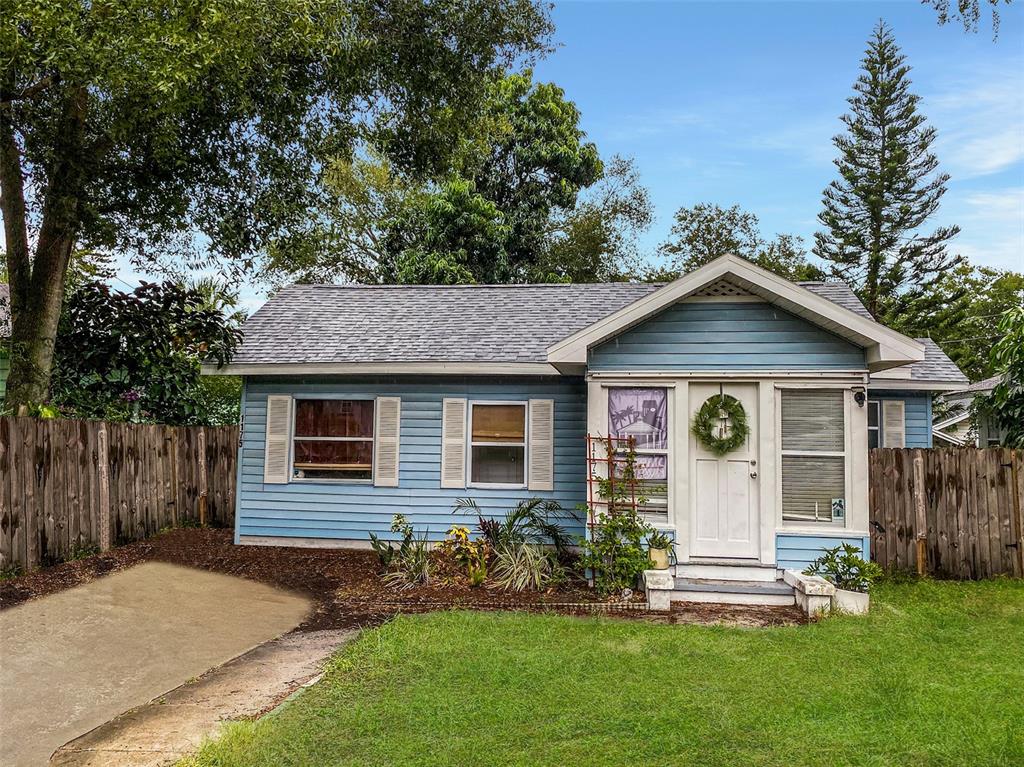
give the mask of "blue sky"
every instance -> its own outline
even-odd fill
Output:
[[[651,251],[669,232],[673,212],[680,206],[706,201],[726,206],[736,204],[760,217],[764,233],[789,232],[811,239],[823,189],[834,176],[832,137],[838,130],[868,37],[879,17],[889,23],[912,68],[913,90],[922,97],[920,108],[939,132],[934,150],[952,181],[935,223],[958,223],[963,230],[952,246],[976,263],[1024,271],[1024,12],[1020,6],[1003,8],[1000,35],[994,43],[988,23],[976,34],[966,34],[959,25],[937,26],[933,10],[913,0],[898,2],[729,2],[705,3],[561,2],[553,9],[559,49],[536,67],[535,78],[559,83],[582,110],[584,128],[603,153],[634,156],[656,208],[657,221],[641,244]]]
[[[582,110],[582,125],[605,157],[617,153],[635,158],[656,207],[657,221],[639,244],[649,253],[667,236],[675,209],[703,201],[739,206],[758,215],[765,235],[786,232],[812,239],[822,190],[834,176],[832,137],[838,130],[869,34],[880,17],[890,24],[912,68],[913,90],[923,97],[920,107],[939,132],[934,151],[952,180],[935,224],[959,224],[963,231],[951,246],[975,263],[1024,271],[1024,7],[1003,7],[1000,36],[993,42],[987,16],[978,34],[967,34],[956,24],[938,27],[933,10],[913,0],[885,2],[559,2],[553,10],[558,48],[535,68],[535,79],[557,82]],[[248,285],[243,292],[244,307],[251,311],[263,302],[263,290]],[[127,268],[119,277],[135,285],[140,277]]]

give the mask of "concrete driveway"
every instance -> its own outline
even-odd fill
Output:
[[[128,709],[147,702],[211,668],[289,630],[302,621],[311,603],[302,597],[247,580],[150,561],[83,585],[0,612],[0,766],[45,765],[55,749]]]

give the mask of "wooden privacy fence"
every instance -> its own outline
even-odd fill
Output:
[[[869,496],[872,558],[882,566],[951,578],[975,579],[1001,575],[1024,576],[1024,543],[1022,539],[1024,496],[1024,451],[1001,448],[899,449],[871,449],[869,461]]]
[[[239,427],[185,427],[75,420],[46,420],[0,417],[0,567],[18,566],[27,569],[65,560],[79,552],[100,549],[144,538],[166,527],[203,523],[229,526],[233,521]]]

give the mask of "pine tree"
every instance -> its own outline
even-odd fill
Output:
[[[832,140],[840,154],[835,161],[840,176],[823,191],[823,210],[817,218],[825,229],[815,235],[814,253],[832,264],[832,273],[853,285],[875,319],[899,326],[911,311],[917,314],[934,312],[947,298],[931,290],[942,273],[963,260],[947,253],[946,242],[960,231],[958,226],[938,227],[929,234],[920,230],[940,205],[949,176],[938,172],[938,161],[930,149],[936,133],[917,108],[920,97],[910,91],[909,68],[888,26],[880,20],[870,40],[862,64],[863,71],[854,86],[855,94],[847,100],[852,111],[841,118],[847,130]]]

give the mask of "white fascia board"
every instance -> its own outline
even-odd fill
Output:
[[[869,370],[873,372],[924,360],[924,345],[874,321],[863,317],[730,253],[688,274],[548,348],[548,361],[552,363],[586,363],[588,348],[627,329],[712,282],[727,276],[743,287],[788,311],[853,342],[866,349]]]
[[[557,376],[564,375],[555,366],[544,363],[409,362],[405,363],[231,363],[220,368],[215,364],[203,364],[200,371],[204,375],[272,376],[279,375],[359,375],[375,374],[384,375],[417,374],[460,375],[504,375]]]
[[[933,437],[937,437],[941,439],[959,446],[965,445],[968,440],[959,438],[945,432],[934,426],[932,430]]]
[[[970,411],[965,411],[957,415],[943,420],[943,421],[933,424],[933,431],[942,431],[951,426],[962,422],[970,418]]]
[[[874,391],[899,391],[940,392],[953,392],[962,387],[962,383],[936,380],[912,380],[877,378],[873,378],[869,381],[868,389]]]

